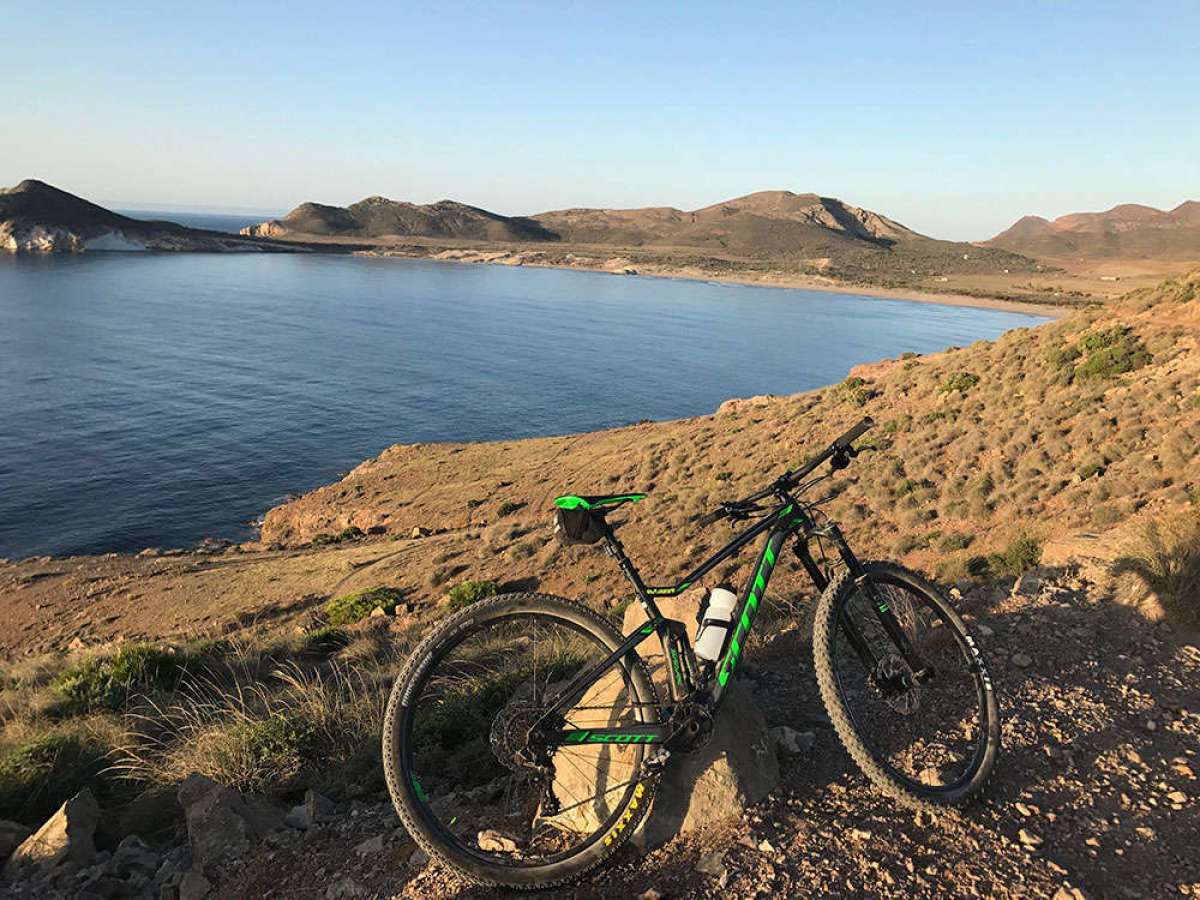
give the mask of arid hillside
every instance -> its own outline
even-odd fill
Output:
[[[1036,216],[1025,216],[1008,229],[982,244],[1039,258],[1180,260],[1194,262],[1200,259],[1200,201],[1187,201],[1168,211],[1136,204],[1122,204],[1103,212],[1078,213],[1061,216],[1052,221]]]
[[[796,463],[866,412],[879,421],[864,443],[871,449],[829,488],[835,496],[827,508],[877,553],[903,554],[952,578],[1024,531],[1044,539],[1074,528],[1110,528],[1152,504],[1185,502],[1200,486],[1194,455],[1200,439],[1200,278],[1195,275],[1157,289],[1135,292],[1114,306],[931,356],[910,356],[861,367],[839,385],[801,395],[729,402],[711,416],[570,436],[498,443],[396,446],[332,484],[267,514],[262,540],[291,547],[352,527],[404,536],[416,529],[462,534],[463,556],[431,567],[429,588],[467,568],[501,579],[535,575],[556,589],[578,583],[578,571],[560,571],[560,563],[577,558],[548,540],[545,517],[555,494],[649,490],[649,499],[623,516],[629,523],[621,532],[635,556],[668,576],[720,541],[720,533],[696,534],[689,523],[720,501],[749,493],[785,466]],[[620,589],[601,575],[603,561],[586,557],[591,595]]]

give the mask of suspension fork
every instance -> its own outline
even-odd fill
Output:
[[[828,535],[836,547],[855,583],[868,598],[879,621],[917,680],[924,680],[933,672],[917,652],[887,601],[870,578],[865,568],[851,549],[837,525],[831,522],[828,527]],[[851,644],[870,671],[874,671],[879,661],[863,637],[860,630],[843,609],[840,618],[840,623]]]

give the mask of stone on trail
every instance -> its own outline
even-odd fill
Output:
[[[198,773],[193,773],[187,777],[178,789],[178,798],[184,811],[195,870],[201,872],[214,863],[239,857],[267,834],[284,826],[284,813],[265,798],[242,794]]]
[[[749,688],[736,678],[728,684],[728,694],[714,725],[710,741],[690,754],[674,753],[663,771],[651,809],[631,841],[643,852],[658,848],[680,833],[688,832],[723,818],[740,816],[747,807],[764,799],[779,782],[779,765],[775,742]],[[601,784],[618,784],[628,781],[628,755],[633,749],[605,743],[571,749],[575,766],[556,766],[556,793],[561,797],[599,797],[594,803],[576,805],[559,819],[563,826],[592,831],[613,811],[609,805],[622,795],[617,792],[602,793]],[[690,639],[695,640],[696,615],[706,591],[698,586],[675,598],[663,598],[658,604],[664,616],[687,623]],[[619,679],[608,679],[585,697],[588,706],[614,705],[609,718],[613,724],[629,718],[628,698]],[[638,648],[660,695],[665,696],[666,668],[659,643],[650,639]],[[626,610],[623,627],[627,634],[647,621],[639,603]]]
[[[328,820],[336,816],[337,812],[336,804],[332,800],[309,788],[305,795],[304,802],[292,808],[288,813],[284,823],[299,830],[307,830],[319,822]]]
[[[785,725],[771,727],[768,732],[779,750],[786,754],[793,755],[800,755],[809,753],[813,748],[815,741],[815,734],[811,732],[802,732]]]
[[[49,872],[63,865],[86,866],[95,858],[94,833],[100,818],[100,808],[92,793],[85,788],[62,805],[39,830],[20,844],[13,853],[6,866],[5,873],[9,878],[34,870]]]

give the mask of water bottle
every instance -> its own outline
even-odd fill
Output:
[[[696,640],[695,651],[697,658],[711,662],[719,661],[737,603],[737,596],[725,586],[718,586],[711,591],[701,614],[701,621]]]

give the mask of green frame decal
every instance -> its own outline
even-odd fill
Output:
[[[775,565],[778,551],[784,539],[784,532],[772,532],[763,550],[759,566],[750,590],[743,605],[743,611],[727,652],[719,668],[717,679],[720,686],[724,687],[735,669],[769,579]]]

